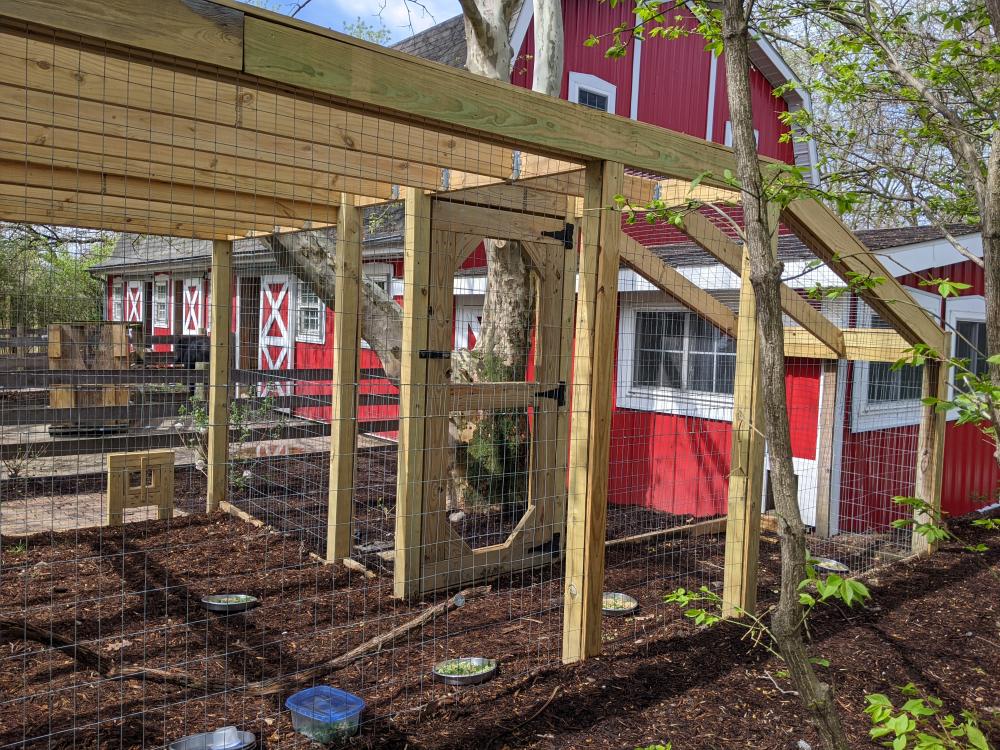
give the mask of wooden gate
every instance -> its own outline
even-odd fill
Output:
[[[456,271],[481,242],[483,235],[434,229],[424,253],[407,253],[405,316],[401,389],[399,462],[396,516],[395,595],[408,597],[550,563],[561,555],[565,541],[568,414],[565,385],[569,381],[575,295],[576,251],[565,247],[564,240],[551,240],[534,231],[534,241],[522,241],[523,253],[536,280],[534,381],[497,383],[454,383],[450,381],[454,315],[453,279]],[[448,521],[447,498],[450,480],[449,465],[453,448],[448,444],[451,413],[530,409],[531,436],[527,510],[504,542],[472,549]],[[566,228],[562,220],[549,219],[544,228],[558,232]],[[499,229],[492,236],[503,239]]]

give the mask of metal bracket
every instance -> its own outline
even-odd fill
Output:
[[[575,226],[571,223],[566,223],[563,229],[558,231],[544,231],[540,234],[545,237],[555,239],[563,242],[564,248],[568,250],[574,248],[574,232]]]
[[[418,357],[421,359],[451,359],[451,351],[422,350],[418,350]]]
[[[560,381],[559,385],[549,390],[545,391],[535,392],[535,398],[543,398],[554,399],[559,407],[565,406],[566,385],[565,381]]]

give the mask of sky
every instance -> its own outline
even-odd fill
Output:
[[[392,36],[392,42],[398,41],[428,27],[457,15],[460,11],[458,0],[411,0],[407,2],[403,0],[312,0],[297,14],[297,18],[342,32],[346,23],[354,23],[359,17],[368,24],[377,27],[383,24]],[[271,6],[280,12],[289,13],[301,0],[275,0]]]

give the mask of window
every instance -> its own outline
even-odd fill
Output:
[[[616,89],[615,85],[596,76],[580,73],[570,72],[569,76],[568,99],[581,105],[607,112],[616,113]]]
[[[667,388],[710,393],[732,394],[735,370],[735,341],[703,319],[692,313],[642,310],[636,312],[635,353],[633,372],[633,386]]]
[[[324,323],[325,319],[324,306],[322,302],[308,284],[300,281],[298,285],[298,301],[296,327],[296,336],[298,340],[318,343],[322,343],[324,339]]]
[[[114,281],[112,286],[111,305],[111,311],[110,320],[115,321],[124,321],[124,288],[122,280]]]
[[[922,413],[922,390],[923,368],[908,365],[896,368],[889,362],[854,361],[853,393],[851,404],[851,430],[856,433],[918,424]],[[892,327],[864,303],[858,300],[857,328],[884,329]],[[940,317],[940,296],[908,288],[909,295],[938,321]]]
[[[988,368],[987,357],[987,330],[985,321],[958,319],[955,324],[955,357],[969,361],[968,370],[977,376],[984,376]]]
[[[617,403],[622,408],[658,411],[719,420],[730,419],[732,414],[732,396],[735,376],[736,344],[734,340],[697,315],[666,303],[655,307],[644,305],[629,306],[625,303],[620,317]]]
[[[731,148],[733,144],[733,137],[732,122],[727,119],[725,127],[724,145]],[[759,142],[760,130],[755,128],[754,131],[755,144],[759,146]]]
[[[168,279],[154,279],[153,288],[153,319],[155,327],[165,328],[170,326],[168,300]]]

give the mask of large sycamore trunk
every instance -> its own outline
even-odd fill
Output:
[[[780,295],[782,264],[775,258],[772,248],[772,233],[777,232],[778,215],[765,204],[763,183],[753,129],[749,76],[749,32],[743,0],[725,0],[723,28],[726,57],[727,88],[738,176],[742,186],[742,200],[751,279],[755,295],[761,346],[761,368],[764,409],[764,429],[769,451],[769,463],[781,545],[781,584],[779,601],[773,615],[771,630],[800,698],[812,717],[824,746],[830,750],[849,750],[830,686],[819,680],[808,658],[802,624],[802,610],[799,604],[799,583],[806,579],[806,536],[798,505],[786,403],[783,325]]]

